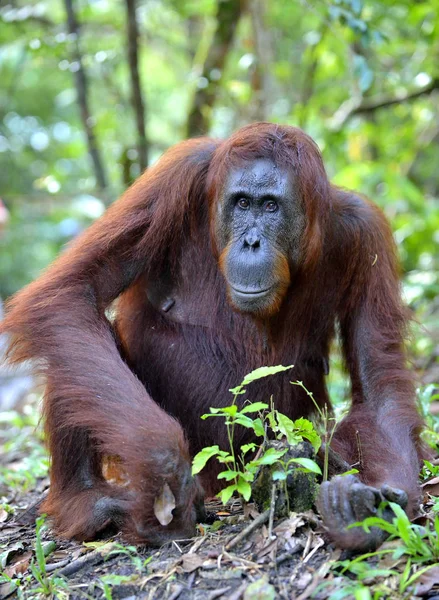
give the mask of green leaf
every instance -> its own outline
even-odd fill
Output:
[[[225,488],[220,492],[216,495],[221,499],[221,502],[225,505],[232,496],[235,491],[237,491],[237,486],[234,484],[231,485]]]
[[[237,405],[234,404],[227,407],[224,407],[222,410],[223,413],[233,417],[234,416],[235,416],[238,411],[238,409]]]
[[[287,474],[285,471],[277,470],[272,473],[272,477],[273,481],[282,481],[286,480],[287,476]]]
[[[260,458],[255,461],[251,461],[260,465],[272,465],[281,458],[287,451],[287,449],[280,450],[276,450],[273,448],[269,448]]]
[[[266,421],[267,419],[270,428],[273,432],[277,433],[278,431],[278,424],[276,419],[276,415],[277,411],[271,410],[266,416]]]
[[[223,455],[218,455],[217,459],[220,463],[224,464],[231,463],[235,461],[234,457],[230,454],[226,452],[224,452]]]
[[[321,445],[321,438],[315,430],[313,423],[307,419],[303,418],[300,418],[294,421],[294,425],[297,430],[297,434],[306,439],[311,443],[315,452],[319,452],[318,451]]]
[[[240,494],[241,494],[246,501],[250,501],[249,500],[251,496],[251,485],[241,477],[239,477],[237,485],[237,489]]]
[[[244,406],[241,410],[241,414],[252,413],[259,412],[268,408],[268,404],[261,402],[254,402],[256,403],[249,404]]]
[[[241,446],[241,452],[244,457],[248,452],[255,449],[256,448],[256,444],[254,443],[251,443]]]
[[[244,387],[250,383],[265,377],[273,375],[291,369],[294,365],[285,366],[279,365],[278,366],[266,367],[261,367],[256,369],[250,373],[246,375],[240,387]]]
[[[276,410],[276,414],[278,425],[278,431],[286,437],[289,444],[291,445],[295,445],[301,441],[302,441],[302,437],[297,434],[296,428],[293,421],[286,416]]]
[[[253,429],[255,433],[258,437],[264,437],[265,435],[265,430],[264,425],[261,419],[259,417],[253,420]]]
[[[307,458],[293,458],[288,461],[288,463],[293,463],[301,465],[308,472],[310,472],[315,473],[320,475],[322,474],[321,470],[319,466],[314,460]]]
[[[238,424],[244,427],[251,429],[253,429],[253,421],[251,418],[244,415],[241,415],[241,413],[238,413],[234,419],[234,423]]]
[[[205,466],[209,459],[216,455],[220,452],[218,444],[214,446],[208,447],[203,448],[200,452],[196,454],[193,460],[192,465],[192,475],[199,473]]]
[[[225,479],[226,481],[230,481],[235,479],[238,475],[239,474],[237,471],[231,470],[227,470],[218,474],[217,479]]]
[[[353,468],[349,470],[340,474],[340,476],[353,475],[359,473],[359,470],[355,468]]]
[[[240,385],[234,388],[229,389],[230,392],[234,395],[241,395],[245,393],[245,391],[246,390],[242,389],[242,385]]]
[[[370,531],[370,527],[378,527],[392,535],[396,535],[397,531],[394,525],[379,517],[368,517],[360,522],[356,522],[352,524],[348,525],[347,530],[356,527],[362,527],[368,534]]]

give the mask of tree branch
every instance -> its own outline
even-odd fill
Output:
[[[196,90],[189,113],[187,127],[187,136],[191,137],[208,133],[212,109],[216,99],[220,84],[227,55],[233,43],[237,25],[244,8],[245,0],[217,0],[218,4],[217,13],[217,24],[199,80],[206,83],[205,87],[200,87]]]
[[[88,145],[88,149],[94,168],[97,185],[102,190],[106,189],[107,185],[106,175],[97,142],[88,103],[88,84],[86,74],[84,69],[80,47],[80,35],[79,26],[73,5],[73,0],[65,0],[65,6],[67,14],[67,22],[69,34],[73,37],[73,58],[78,67],[75,73],[75,77],[78,103],[80,107],[81,118],[87,137]]]
[[[138,40],[139,36],[138,25],[136,14],[136,0],[126,0],[127,16],[128,59],[131,79],[132,95],[132,105],[135,113],[137,132],[137,145],[139,165],[142,172],[148,166],[148,144],[145,132],[145,104],[142,94],[138,64]]]
[[[378,110],[402,103],[410,101],[431,93],[439,88],[439,78],[435,78],[430,83],[419,89],[413,92],[390,98],[386,97],[364,101],[360,101],[356,98],[352,98],[343,103],[336,112],[333,118],[333,128],[337,130],[341,128],[348,120],[354,116],[364,114],[371,114]]]

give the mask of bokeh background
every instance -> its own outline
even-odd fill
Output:
[[[409,352],[425,383],[438,380],[439,255],[439,2],[435,0],[316,0],[33,0],[11,0],[0,3],[0,196],[4,205],[0,205],[0,297],[5,299],[39,274],[66,244],[103,211],[147,166],[155,161],[167,147],[190,135],[226,136],[241,125],[258,119],[302,126],[319,144],[330,176],[334,183],[361,191],[378,203],[390,218],[401,257],[405,297],[418,318]]]
[[[427,424],[423,439],[433,448],[433,462],[426,463],[420,479],[425,483],[423,511],[439,533],[439,58],[439,0],[0,0],[0,320],[2,301],[40,274],[67,244],[104,211],[148,165],[154,163],[171,144],[196,135],[228,136],[233,130],[252,121],[267,120],[301,127],[319,143],[332,182],[367,194],[385,211],[392,225],[401,260],[404,297],[415,317],[407,355],[418,378],[418,400]],[[32,524],[24,533],[16,516],[31,513],[48,487],[48,461],[39,424],[41,396],[28,364],[15,371],[1,364],[7,340],[0,335],[0,598],[20,587],[20,598],[67,597],[64,582],[38,574],[31,548],[35,547],[41,566],[42,544]],[[431,566],[429,590],[439,580],[437,533],[402,521],[395,552],[408,555],[395,571],[389,589],[405,589],[404,595],[384,594],[381,587],[368,589],[376,574],[383,576],[391,571],[375,570],[372,578],[370,564],[351,561],[357,581],[337,576],[331,598],[408,598],[407,585]],[[338,417],[349,399],[349,389],[335,345],[328,382]],[[112,598],[110,587],[128,579],[133,567],[121,567],[123,576],[111,574],[115,563],[107,562],[105,582],[101,564],[92,577],[88,597],[100,597],[95,590],[104,589],[105,598]],[[58,549],[48,529],[44,542]],[[144,572],[150,558],[136,556]],[[321,547],[317,543],[303,564]],[[61,583],[64,595],[54,592]]]

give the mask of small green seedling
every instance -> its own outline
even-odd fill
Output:
[[[275,409],[271,400],[271,408],[265,402],[246,403],[240,410],[237,405],[238,397],[246,393],[246,386],[256,380],[290,369],[292,366],[261,367],[248,374],[240,385],[230,390],[233,395],[232,405],[221,408],[211,408],[209,414],[202,415],[202,419],[217,417],[224,418],[230,450],[223,450],[217,445],[204,448],[194,457],[192,471],[194,475],[200,472],[211,458],[215,457],[221,464],[225,465],[225,470],[219,473],[218,478],[231,483],[218,494],[225,505],[235,492],[248,501],[251,496],[251,485],[260,466],[279,464],[279,468],[275,472],[278,480],[287,479],[289,468],[295,463],[308,472],[321,473],[317,464],[309,458],[294,458],[285,463],[280,462],[287,449],[277,450],[271,447],[264,451],[267,440],[267,428],[278,439],[285,437],[289,445],[294,445],[306,439],[313,445],[315,452],[319,449],[321,441],[311,422],[303,418],[293,421]],[[239,454],[235,455],[234,442],[234,433],[237,425],[252,430],[256,438],[262,438],[260,444],[252,443],[242,445]]]

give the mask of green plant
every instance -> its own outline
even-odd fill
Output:
[[[115,555],[119,555],[123,554],[129,557],[136,570],[143,573],[147,566],[151,561],[153,557],[151,556],[144,558],[140,556],[136,547],[131,545],[127,546],[119,543],[115,543],[113,551],[109,552],[105,559],[106,560]]]
[[[323,433],[324,445],[323,481],[328,481],[329,463],[329,450],[336,427],[337,423],[337,419],[331,415],[330,409],[326,403],[323,407],[320,407],[314,397],[313,393],[306,388],[302,381],[291,381],[290,383],[303,389],[313,403],[321,420],[321,428]]]
[[[37,479],[47,476],[49,463],[46,450],[43,444],[42,433],[39,427],[39,415],[36,405],[26,405],[27,412],[23,414],[15,411],[8,411],[0,412],[0,454],[7,456],[19,456],[21,460],[15,460],[12,469],[10,464],[0,465],[0,483],[7,487],[21,491],[25,491],[35,486]]]
[[[100,585],[104,594],[105,600],[113,600],[112,589],[113,586],[118,586],[136,581],[138,574],[130,575],[126,575],[108,574],[110,575],[105,575],[100,578]]]
[[[439,516],[436,517],[434,523],[424,527],[411,523],[406,513],[399,505],[392,503],[383,503],[379,510],[390,506],[395,513],[395,517],[391,523],[380,516],[368,518],[353,526],[361,526],[368,532],[370,527],[377,527],[389,533],[389,541],[398,540],[398,545],[390,547],[383,547],[374,552],[366,553],[353,558],[334,562],[331,569],[343,578],[336,591],[331,591],[330,599],[351,597],[363,599],[394,597],[393,589],[397,588],[400,595],[405,596],[418,578],[430,569],[437,565],[439,554]],[[379,565],[384,555],[390,555],[395,565],[391,568]],[[385,584],[375,583],[371,589],[371,581],[378,578],[385,578],[390,582],[388,588]],[[403,570],[397,569],[398,560],[406,558]],[[331,582],[324,582],[317,590],[328,587]],[[346,575],[355,576],[354,582]],[[371,563],[371,559],[380,559],[376,562]]]
[[[430,478],[439,476],[439,465],[435,465],[430,462],[431,461],[425,460],[422,462],[424,463],[421,471],[420,476],[422,482],[429,480]]]
[[[210,409],[210,414],[203,415],[202,419],[213,417],[224,417],[229,444],[229,450],[222,450],[216,445],[204,448],[194,457],[192,471],[193,475],[199,473],[210,459],[214,457],[225,466],[225,470],[219,473],[218,478],[231,483],[218,494],[224,505],[236,491],[247,501],[251,498],[251,485],[260,466],[278,463],[280,468],[275,471],[277,480],[285,480],[293,463],[298,464],[303,470],[320,473],[320,469],[314,461],[306,458],[294,458],[284,463],[280,460],[288,449],[277,450],[269,447],[264,453],[263,449],[267,439],[267,427],[278,439],[285,437],[290,446],[296,444],[304,439],[308,440],[317,452],[321,442],[311,422],[303,418],[293,421],[275,409],[272,400],[270,411],[268,404],[261,402],[246,404],[239,410],[237,403],[238,397],[246,392],[246,386],[259,379],[290,369],[293,366],[277,366],[273,367],[261,367],[248,374],[240,385],[230,390],[233,395],[233,401],[230,406]],[[252,443],[241,445],[240,453],[236,456],[234,446],[234,436],[236,424],[252,430],[257,437],[263,438],[261,444]],[[250,452],[254,456],[248,461],[246,457]],[[247,416],[255,413],[259,414],[254,418]]]
[[[36,560],[33,559],[30,566],[31,572],[39,585],[31,591],[47,596],[59,598],[68,598],[69,590],[67,581],[61,577],[57,576],[48,577],[46,563],[46,557],[54,550],[55,546],[54,542],[44,543],[42,540],[42,533],[45,528],[45,515],[36,519],[36,530],[35,553]]]
[[[402,507],[395,503],[382,503],[379,510],[382,511],[384,507],[389,506],[393,511],[395,515],[391,523],[380,516],[369,517],[362,521],[351,526],[360,526],[364,528],[366,532],[370,532],[370,527],[378,527],[389,534],[389,540],[397,539],[401,542],[394,551],[393,556],[396,559],[404,555],[410,557],[412,563],[418,563],[439,562],[439,515],[436,515],[433,523],[428,522],[426,526],[422,526],[411,522],[408,516]]]
[[[430,410],[430,406],[433,401],[439,400],[439,394],[437,391],[439,384],[429,384],[418,389],[417,392],[418,400],[421,411],[426,424],[426,427],[422,434],[422,439],[431,447],[436,450],[439,448],[439,419],[431,414]]]

